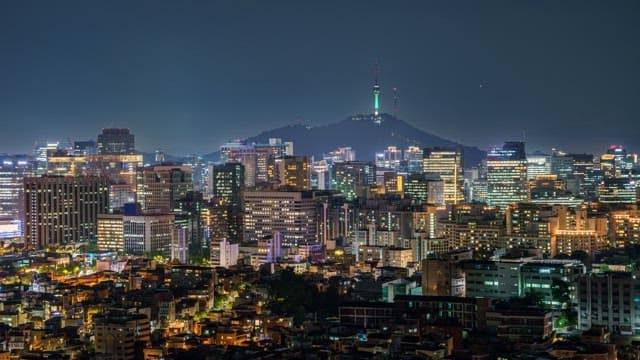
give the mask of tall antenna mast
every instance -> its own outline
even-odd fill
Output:
[[[392,111],[395,118],[396,116],[397,118],[399,109],[398,106],[398,98],[399,100],[398,93],[398,89],[395,85],[392,89],[393,93],[393,109]]]

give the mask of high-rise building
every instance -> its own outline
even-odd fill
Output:
[[[317,239],[317,227],[316,202],[311,192],[293,191],[246,191],[243,196],[244,210],[244,229],[246,241],[256,241],[279,231],[281,235],[283,245],[294,246],[300,244],[314,243]]]
[[[403,159],[406,163],[406,169],[409,174],[415,173],[419,173],[423,172],[423,149],[415,146],[411,146],[404,150]]]
[[[138,171],[137,196],[144,210],[154,210],[167,213],[173,210],[177,206],[177,201],[185,197],[189,192],[193,191],[191,167],[187,165],[158,165],[143,168]]]
[[[253,144],[252,146],[256,154],[256,159],[255,182],[258,183],[266,183],[277,180],[269,176],[273,169],[275,159],[287,156],[293,156],[293,142],[284,142],[279,138],[270,138],[267,144]]]
[[[399,171],[403,159],[401,150],[394,146],[390,146],[381,153],[376,153],[376,167],[380,169],[391,170]]]
[[[551,160],[551,174],[556,175],[561,179],[565,179],[573,175],[573,158],[568,154],[558,149],[553,149]]]
[[[313,189],[324,190],[330,189],[331,185],[331,174],[329,165],[326,160],[321,160],[313,163],[312,167],[311,176],[311,185]]]
[[[490,205],[499,206],[504,208],[508,204],[527,200],[529,197],[527,177],[527,161],[525,153],[525,146],[523,142],[507,142],[501,147],[497,147],[490,149],[487,158],[487,203]]]
[[[640,333],[640,323],[636,320],[640,318],[640,309],[634,305],[640,297],[640,279],[633,273],[618,272],[596,273],[584,274],[577,282],[577,297],[578,329],[587,330],[597,326],[605,327],[611,332],[620,333],[624,335],[634,335]]]
[[[238,243],[231,244],[228,240],[223,238],[221,241],[216,241],[211,243],[210,261],[210,265],[214,267],[218,266],[227,268],[231,266],[236,265],[238,261],[239,247]]]
[[[101,155],[131,155],[135,154],[135,147],[134,134],[132,134],[128,128],[104,128],[97,138],[97,152]]]
[[[610,214],[610,220],[609,229],[613,247],[622,248],[640,245],[640,211],[627,209],[628,210],[622,210],[612,211]]]
[[[91,140],[85,141],[75,141],[73,145],[73,155],[78,156],[95,155],[97,152],[97,145],[95,141]]]
[[[362,195],[365,191],[367,186],[376,184],[376,169],[374,164],[368,162],[358,161],[351,161],[349,162],[345,162],[335,163],[332,168],[332,189],[338,190],[344,194],[347,200],[352,200]]]
[[[551,156],[539,152],[535,152],[537,153],[527,155],[527,178],[530,180],[535,179],[536,176],[543,175],[547,175],[551,174]]]
[[[579,183],[579,187],[578,194],[575,194],[587,200],[593,198],[598,188],[591,183],[593,171],[596,170],[594,160],[594,156],[591,154],[570,154],[569,156],[573,158],[573,177],[577,179]]]
[[[49,154],[54,153],[58,148],[58,143],[45,143],[36,145],[34,152],[35,156],[34,171],[34,176],[41,176],[47,174],[48,164],[48,160]]]
[[[242,199],[242,191],[245,183],[244,180],[244,167],[241,163],[233,162],[229,162],[224,164],[214,166],[212,170],[212,195],[216,198],[220,199],[224,205],[240,208]]]
[[[311,190],[311,167],[310,158],[307,156],[283,156],[275,160],[278,176],[280,186],[286,186],[298,190]]]
[[[33,175],[32,165],[32,159],[26,155],[0,155],[0,219],[18,220],[22,222],[24,215],[24,184],[23,179]]]
[[[97,221],[97,246],[100,251],[117,251],[119,252],[124,251],[123,230],[123,214],[99,214]]]
[[[539,175],[529,181],[529,185],[530,197],[532,201],[539,200],[554,200],[567,199],[571,197],[571,194],[566,191],[565,181],[558,179],[557,175]]]
[[[447,204],[457,204],[464,201],[464,171],[462,150],[458,149],[430,148],[425,148],[423,154],[423,173],[428,174],[439,175],[443,182],[444,188],[444,199]]]
[[[410,198],[413,204],[418,205],[422,205],[427,203],[429,194],[428,190],[429,180],[425,174],[419,173],[413,173],[408,175],[407,179],[404,183],[404,193],[406,197]]]
[[[601,167],[607,176],[618,177],[624,177],[630,174],[636,162],[636,156],[627,153],[627,150],[621,145],[612,145],[607,149],[606,154],[601,155]]]
[[[355,151],[350,147],[341,147],[323,155],[323,160],[326,160],[330,164],[341,162],[351,162],[356,160],[356,156]]]
[[[138,254],[157,254],[169,259],[172,255],[172,248],[174,244],[175,228],[174,223],[176,217],[172,214],[146,214],[142,215],[127,215],[123,216],[123,237],[124,251],[129,253]]]
[[[62,150],[49,153],[46,163],[46,174],[54,176],[107,176],[113,184],[128,184],[133,192],[136,184],[136,171],[143,166],[143,155],[74,155]]]
[[[384,189],[386,194],[397,194],[401,195],[403,193],[404,185],[404,177],[396,172],[394,171],[386,171],[383,175],[383,181]]]
[[[192,169],[192,179],[194,191],[205,193],[207,185],[207,166],[204,162],[202,157],[198,155],[190,154],[188,158],[184,165],[189,165]]]
[[[220,147],[220,157],[221,163],[234,162],[241,163],[244,167],[244,178],[246,187],[251,187],[255,186],[258,171],[257,166],[257,154],[256,149],[252,146],[247,145],[239,141],[226,143]],[[266,159],[265,162],[265,173],[264,177],[266,178]]]
[[[203,230],[203,244],[211,244],[224,238],[233,243],[238,242],[243,239],[243,216],[240,209],[235,209],[220,202],[212,201],[201,210],[201,219]]]
[[[108,189],[108,180],[103,177],[58,177],[45,176],[38,178],[24,178],[25,204],[25,215],[24,224],[25,242],[29,248],[41,249],[51,245],[64,244],[90,240],[96,236],[96,229],[98,214],[107,213],[109,204]]]
[[[605,203],[624,203],[633,204],[638,201],[638,192],[640,188],[637,187],[634,181],[632,181],[628,178],[605,178],[598,187],[598,201]]]

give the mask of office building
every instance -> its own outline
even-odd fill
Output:
[[[527,160],[525,154],[525,145],[521,142],[507,142],[501,147],[495,147],[490,150],[487,156],[487,204],[504,208],[509,204],[526,200],[529,198],[527,176]]]
[[[134,134],[131,133],[129,129],[123,128],[104,128],[97,138],[97,153],[101,155],[131,155],[135,154],[135,145]]]
[[[631,273],[617,272],[609,272],[605,273],[590,273],[583,276],[577,281],[578,307],[578,329],[585,330],[598,326],[606,327],[610,332],[623,335],[640,335],[640,309],[637,305],[640,298],[640,279]]]
[[[535,179],[536,176],[545,175],[551,174],[551,156],[544,154],[540,152],[535,152],[537,153],[527,155],[527,179],[530,180]]]
[[[285,186],[297,190],[311,190],[311,167],[310,158],[307,156],[284,156],[275,159],[275,164],[279,186]]]
[[[419,173],[413,173],[409,175],[404,183],[404,193],[406,197],[411,199],[412,204],[419,205],[426,204],[429,194],[428,189],[429,181],[425,174]]]
[[[462,150],[458,149],[430,148],[425,148],[423,154],[423,171],[425,174],[438,175],[443,182],[444,190],[444,201],[448,204],[456,204],[464,202],[464,170]]]
[[[431,256],[421,260],[422,279],[421,277],[422,295],[437,296],[465,296],[465,282],[464,275],[459,265],[460,262],[472,259],[472,251],[468,250],[446,252],[437,256]]]
[[[290,191],[246,191],[243,196],[244,210],[244,241],[256,241],[272,235],[275,231],[280,232],[283,246],[296,246],[300,244],[315,243],[317,239],[317,228],[316,201],[310,192]]]
[[[32,159],[26,155],[0,155],[0,219],[7,220],[18,221],[21,225],[24,217],[24,183],[23,181],[25,177],[33,176],[32,164]]]
[[[403,159],[401,150],[394,146],[390,146],[382,152],[375,154],[375,160],[376,168],[380,169],[397,171],[400,170],[401,163]]]
[[[374,164],[368,162],[356,161],[349,162],[345,162],[335,163],[332,168],[332,189],[342,192],[349,201],[364,195],[368,186],[376,184],[376,169]]]
[[[275,164],[275,160],[287,156],[293,156],[293,142],[284,142],[279,138],[270,138],[267,144],[253,144],[252,146],[256,154],[255,182],[258,184],[271,182],[277,179],[271,177]]]
[[[73,150],[72,154],[75,156],[79,156],[96,155],[97,153],[97,143],[91,139],[86,141],[74,141],[73,146]]]
[[[406,163],[406,170],[408,174],[419,173],[423,173],[423,149],[415,146],[411,146],[404,150],[403,159]]]
[[[633,204],[638,201],[638,188],[635,182],[628,178],[620,178],[605,178],[600,184],[598,188],[598,200],[603,203],[622,203]]]
[[[242,199],[242,191],[245,183],[244,180],[244,167],[241,163],[233,162],[229,162],[224,164],[214,166],[211,173],[212,179],[212,195],[216,198],[220,200],[223,205],[240,208]]]
[[[223,267],[227,268],[231,266],[236,265],[238,261],[239,250],[239,246],[237,243],[233,244],[224,238],[219,241],[212,241],[210,248],[210,265],[214,267]]]
[[[58,143],[48,142],[50,143],[36,144],[34,151],[35,158],[34,165],[34,176],[41,176],[47,174],[48,164],[48,160],[49,154],[53,154],[58,148]]]
[[[610,236],[612,240],[611,246],[619,248],[628,247],[640,245],[640,211],[636,210],[618,210],[610,212],[610,222],[609,226],[610,230]]]
[[[125,252],[133,254],[143,254],[160,255],[167,259],[171,258],[172,254],[172,248],[174,244],[175,228],[175,216],[171,214],[147,214],[143,215],[127,215],[123,216],[123,244]]]
[[[97,221],[97,246],[100,251],[116,251],[120,252],[124,251],[124,244],[123,237],[124,233],[123,228],[123,214],[99,214]]]
[[[241,163],[244,168],[244,182],[245,187],[251,187],[255,186],[258,174],[257,153],[255,147],[254,147],[238,141],[225,144],[220,147],[220,157],[221,163],[234,162]],[[265,160],[263,165],[264,169],[261,168],[260,173],[260,180],[267,180],[267,160]]]
[[[313,163],[311,173],[311,188],[319,190],[329,190],[331,186],[331,174],[329,165],[326,160],[322,160]]]
[[[356,161],[356,155],[355,151],[350,147],[341,147],[337,149],[328,153],[323,154],[323,160],[326,160],[328,164],[332,165],[336,163],[343,162],[351,162]]]
[[[142,206],[143,210],[153,210],[167,213],[173,210],[177,206],[177,202],[193,190],[191,167],[186,165],[170,165],[164,164],[155,166],[145,167],[138,171],[137,197]]]
[[[108,191],[108,180],[103,177],[57,177],[46,176],[38,178],[24,178],[25,204],[25,215],[24,224],[25,242],[28,247],[35,249],[41,249],[51,245],[57,245],[89,240],[95,238],[98,214],[107,213],[109,204]]]
[[[574,161],[572,157],[564,151],[557,149],[553,149],[551,159],[551,174],[556,175],[561,179],[565,179],[572,176],[574,171],[573,166]]]

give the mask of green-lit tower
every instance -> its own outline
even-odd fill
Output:
[[[374,109],[373,107],[374,122],[379,123],[381,122],[380,111],[380,87],[378,81],[379,70],[379,66],[376,61],[374,68],[374,82],[372,94],[373,94],[373,101]]]

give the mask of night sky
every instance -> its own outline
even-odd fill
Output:
[[[85,1],[42,1],[0,1],[0,152],[30,152],[35,140],[81,140],[95,137],[101,127],[130,127],[136,136],[137,149],[151,151],[159,147],[172,154],[215,151],[221,143],[299,121],[313,125],[333,123],[355,113],[371,112],[372,65],[379,60],[384,111],[391,111],[391,87],[399,87],[400,117],[425,131],[483,149],[506,140],[520,140],[525,127],[529,150],[558,147],[575,152],[602,152],[609,143],[623,143],[632,151],[640,151],[640,2],[636,1],[344,1]]]

